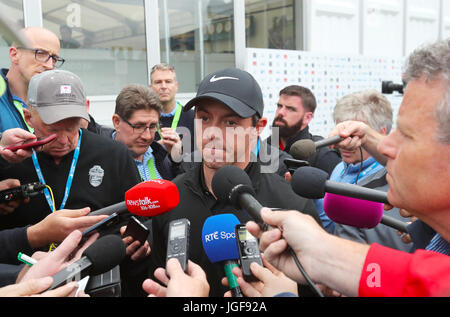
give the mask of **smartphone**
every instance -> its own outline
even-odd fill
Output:
[[[169,225],[169,232],[167,249],[166,264],[167,266],[167,261],[172,258],[177,258],[179,261],[184,272],[186,272],[187,264],[189,256],[189,242],[190,228],[190,224],[189,220],[184,218],[172,221]]]
[[[294,174],[297,169],[301,167],[310,166],[309,162],[307,161],[291,159],[286,159],[285,158],[284,163],[288,169],[291,174]]]
[[[124,235],[124,237],[130,236],[134,238],[133,239],[138,241],[143,245],[147,239],[149,234],[149,229],[133,216],[131,216],[130,220],[127,225]]]
[[[82,241],[84,241],[88,239],[91,235],[102,230],[104,230],[108,228],[117,223],[119,218],[119,214],[115,213],[113,214],[107,218],[106,218],[92,226],[85,230],[82,234]]]
[[[36,140],[21,142],[18,143],[8,147],[6,149],[11,151],[14,152],[20,149],[28,149],[38,147],[46,144],[54,140],[57,136],[56,134],[53,134],[47,137],[43,138],[41,138]]]
[[[240,259],[240,263],[243,275],[245,281],[250,282],[254,282],[259,280],[253,275],[250,269],[251,263],[255,262],[262,266],[263,266],[258,240],[247,231],[245,224],[240,224],[235,226],[235,233]]]

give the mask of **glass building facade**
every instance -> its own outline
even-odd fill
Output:
[[[286,49],[303,49],[303,41],[302,1],[287,0],[104,0],[0,0],[0,10],[17,24],[18,28],[26,26],[39,25],[51,30],[61,38],[61,55],[66,61],[62,68],[73,72],[80,76],[84,83],[88,96],[116,96],[123,87],[130,83],[149,84],[149,69],[154,65],[161,62],[169,63],[175,67],[180,86],[179,93],[194,94],[199,83],[204,76],[221,68],[239,66],[243,63],[242,53],[246,47]],[[8,48],[9,44],[0,39],[0,67],[5,68],[9,67]]]

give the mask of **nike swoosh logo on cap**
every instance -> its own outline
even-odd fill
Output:
[[[239,80],[239,78],[229,77],[217,77],[214,75],[210,80],[211,83],[223,80]]]

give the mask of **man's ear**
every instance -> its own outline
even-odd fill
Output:
[[[112,122],[114,127],[116,131],[118,130],[121,119],[120,119],[119,115],[115,114],[114,114],[112,118]]]
[[[314,113],[312,112],[306,112],[303,119],[303,125],[306,127],[311,122],[314,117]]]
[[[24,118],[27,124],[32,128],[34,128],[32,122],[32,115],[31,110],[27,109],[28,108],[23,108],[23,110]]]
[[[9,49],[9,56],[12,64],[18,64],[19,58],[19,51],[16,47],[12,46]]]
[[[263,131],[265,127],[266,127],[268,122],[267,118],[263,117],[264,118],[259,119],[256,125],[256,129],[258,136],[259,137]]]

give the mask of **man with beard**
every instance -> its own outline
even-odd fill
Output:
[[[309,124],[313,118],[317,105],[316,98],[310,90],[304,87],[293,85],[287,87],[280,91],[280,97],[277,105],[277,109],[272,127],[279,129],[279,149],[288,153],[295,142],[304,139],[310,139],[315,142],[324,138],[312,135],[309,131]],[[339,153],[326,147],[318,149],[315,155],[308,160],[311,166],[319,168],[330,174],[334,168],[341,160]],[[269,144],[273,141],[271,137],[266,140]]]

